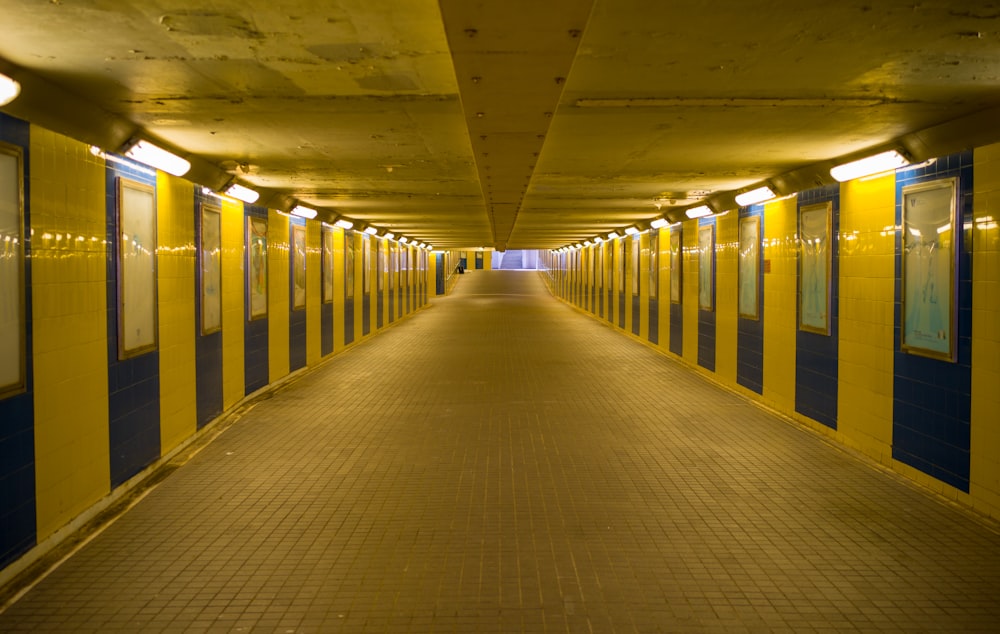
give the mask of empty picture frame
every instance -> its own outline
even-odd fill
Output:
[[[321,228],[321,251],[322,303],[330,303],[333,301],[334,286],[333,276],[334,270],[334,251],[333,229],[324,225]]]
[[[0,143],[0,399],[26,390],[26,332],[23,212],[23,156],[20,148]]]
[[[714,311],[714,224],[704,225],[698,228],[698,274],[699,286],[698,290],[699,302],[699,309],[705,311]]]
[[[680,229],[671,228],[670,233],[670,299],[671,303],[680,304],[682,297],[682,242]]]
[[[759,285],[760,263],[760,217],[755,215],[739,218],[739,231],[738,284],[739,288],[738,303],[738,311],[741,318],[755,320],[759,319]]]
[[[355,233],[352,231],[345,231],[345,247],[344,251],[345,281],[345,298],[349,299],[353,299],[355,292]]]
[[[134,357],[156,349],[157,341],[156,312],[156,235],[155,192],[154,186],[119,177],[117,203],[118,219],[117,254],[118,258],[117,275],[118,304],[117,309],[119,359]]]
[[[267,317],[268,306],[267,289],[268,280],[267,265],[268,252],[267,237],[267,219],[250,216],[247,219],[247,288],[249,300],[249,320],[255,320]]]
[[[293,281],[293,310],[305,309],[306,303],[306,229],[304,225],[292,224],[292,259]]]
[[[831,280],[832,258],[831,232],[832,202],[827,202],[804,206],[799,209],[799,274],[798,278],[799,294],[799,330],[824,335],[830,335],[829,308],[831,304]]]
[[[957,360],[957,339],[955,335],[956,312],[957,238],[958,219],[957,212],[957,178],[948,178],[902,187],[901,349],[906,352],[952,362]]]
[[[200,234],[201,242],[199,251],[201,296],[201,334],[205,335],[220,331],[222,327],[222,299],[221,288],[222,284],[221,265],[221,208],[217,206],[202,204],[200,218]]]

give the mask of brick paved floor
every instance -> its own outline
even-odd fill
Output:
[[[692,371],[551,298],[533,272],[475,272],[463,277],[454,295],[275,392],[0,616],[0,631],[149,632],[383,632],[996,631],[1000,628],[1000,538],[994,528],[707,382]]]

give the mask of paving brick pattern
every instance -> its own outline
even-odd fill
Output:
[[[0,632],[485,632],[1000,631],[1000,537],[993,525],[949,504],[708,382],[691,370],[551,298],[534,272],[478,271],[462,277],[455,294],[276,391],[0,616]]]

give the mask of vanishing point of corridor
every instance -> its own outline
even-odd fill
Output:
[[[211,443],[170,474],[141,501],[0,614],[0,632],[406,632],[995,631],[1000,623],[1000,539],[996,527],[714,385],[685,366],[593,320],[549,295],[537,274],[518,271],[478,271],[462,278],[452,296],[435,300],[431,308],[266,394]]]

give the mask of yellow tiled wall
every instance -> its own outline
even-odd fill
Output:
[[[157,261],[160,398],[160,424],[161,454],[167,453],[196,431],[197,425],[195,338],[195,330],[191,324],[195,319],[196,269],[194,187],[191,182],[161,172],[157,176]]]
[[[658,242],[660,254],[658,261],[660,270],[659,279],[659,324],[658,347],[665,352],[669,351],[670,339],[670,309],[671,305],[670,296],[670,227],[659,228],[659,237]]]
[[[1000,515],[1000,143],[977,149],[974,155],[973,269],[972,375],[970,494],[974,505],[996,517]]]
[[[797,246],[795,238],[797,231],[797,198],[793,196],[766,204],[764,210],[764,238],[763,242],[764,272],[764,340],[763,397],[766,402],[785,412],[794,412],[795,400],[797,314]]]
[[[894,291],[895,271],[895,177],[891,174],[879,178],[849,181],[841,186],[838,375],[838,432],[844,442],[886,465],[891,464],[893,402]]]
[[[40,542],[110,491],[108,428],[108,351],[107,347],[105,162],[90,154],[88,146],[32,125],[30,151],[32,259],[32,336],[34,372],[34,426],[37,534]]]
[[[641,340],[647,341],[649,336],[649,275],[648,275],[650,259],[649,258],[649,234],[645,232],[638,236],[640,246],[639,263],[638,270],[634,274],[639,276],[639,283],[640,299],[639,303],[640,315],[640,332],[639,336]]]
[[[273,209],[268,211],[268,314],[269,382],[273,382],[288,374],[290,367],[289,340],[289,279],[290,271],[289,218]]]
[[[223,404],[224,410],[233,406],[244,396],[245,380],[244,314],[245,274],[245,257],[244,244],[245,238],[243,204],[233,200],[224,200],[222,206],[221,230],[222,256],[222,286]]]
[[[738,324],[738,239],[739,216],[738,211],[734,210],[716,217],[716,361],[715,372],[718,379],[731,386],[736,386],[737,368]]]

